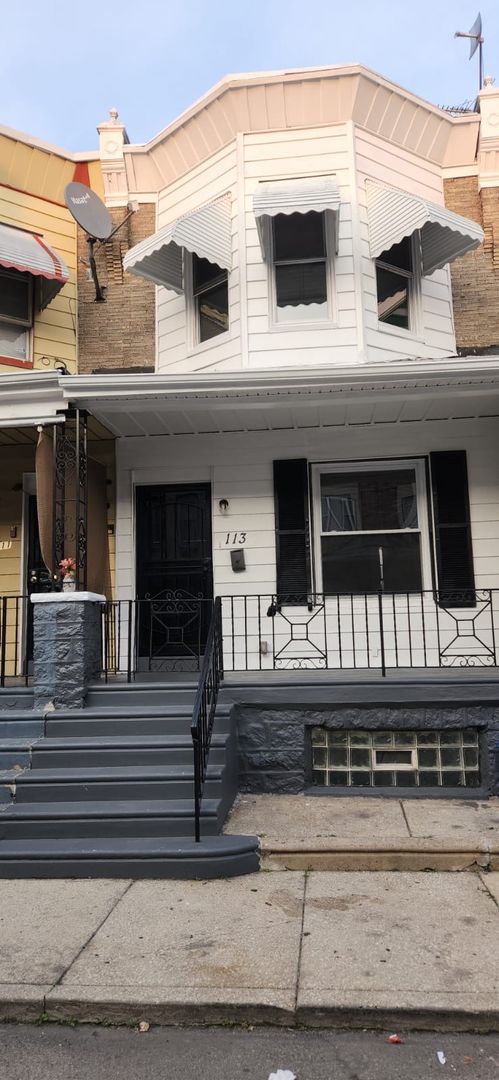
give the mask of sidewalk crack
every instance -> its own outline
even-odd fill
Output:
[[[409,823],[404,805],[403,800],[399,800],[399,805],[410,837],[414,836],[413,835]]]
[[[116,898],[108,912],[104,916],[99,923],[86,940],[76,954],[71,960],[51,987],[51,991],[61,984],[65,976],[76,962],[93,939],[105,923],[121,901],[126,895],[134,883],[134,879],[128,882],[123,892]]]
[[[294,1009],[295,1017],[297,1011],[301,972],[301,965],[303,942],[307,887],[309,871],[305,870],[304,875],[303,902],[299,941],[297,964],[294,1004]]]
[[[485,874],[479,872],[479,877],[485,892],[496,906],[499,908],[499,902],[497,896],[491,890],[488,885],[486,877],[487,872],[489,872],[490,860],[490,853],[488,856],[488,865],[483,868]]]

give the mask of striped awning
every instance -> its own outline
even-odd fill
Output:
[[[253,208],[257,224],[261,248],[264,260],[269,257],[268,244],[269,231],[266,224],[267,220],[281,214],[291,215],[295,213],[324,212],[331,216],[331,220],[334,227],[336,249],[337,225],[337,217],[340,205],[340,195],[335,175],[279,181],[269,183],[262,182],[258,184],[253,197]]]
[[[230,197],[226,195],[178,219],[129,250],[125,256],[123,264],[126,271],[164,286],[178,293],[183,292],[182,248],[227,270],[231,270],[231,232]]]
[[[42,236],[0,223],[0,266],[6,269],[12,269],[31,274],[38,279],[40,284],[39,297],[39,308],[46,307],[67,281],[69,276],[68,268],[60,256]]]
[[[445,208],[412,194],[369,180],[366,183],[369,229],[370,255],[374,259],[416,231],[420,231],[421,239],[423,274],[428,275],[477,247],[483,242],[484,234],[480,225]]]

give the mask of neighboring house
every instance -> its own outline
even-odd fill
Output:
[[[103,194],[99,155],[68,152],[11,129],[0,126],[0,370],[4,410],[11,396],[20,391],[18,405],[3,418],[0,434],[0,597],[18,597],[32,590],[46,575],[40,551],[36,506],[35,453],[38,433],[32,419],[43,422],[45,409],[30,405],[30,386],[37,386],[44,373],[62,372],[73,376],[77,369],[78,321],[76,224],[64,204],[65,184],[78,179]],[[7,621],[11,661],[15,653],[21,661],[31,651],[30,628],[21,600],[8,604]],[[46,397],[49,419],[53,414],[51,392]]]
[[[131,145],[116,113],[99,129],[105,198],[117,222],[131,199],[141,207],[125,235],[99,251],[98,267],[108,287],[106,304],[79,303],[80,365],[74,378],[51,372],[21,388],[12,415],[23,396],[35,414],[45,395],[53,413],[80,408],[116,440],[116,545],[115,598],[106,624],[108,672],[196,670],[206,642],[213,597],[221,597],[225,672],[258,672],[261,679],[285,672],[417,671],[423,686],[429,670],[497,667],[496,632],[499,627],[499,471],[497,453],[499,370],[495,199],[499,179],[493,123],[499,92],[490,84],[479,95],[480,111],[454,117],[359,65],[228,77],[147,145]],[[414,727],[395,710],[384,718],[385,728],[406,735],[378,754],[367,719],[357,743],[345,720],[316,725],[310,747],[309,780],[327,786],[481,786],[476,725],[455,715],[446,756],[437,718],[424,767],[424,743],[414,731],[432,722],[414,719]],[[246,786],[259,789],[257,754],[241,765]]]

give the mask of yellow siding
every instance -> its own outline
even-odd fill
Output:
[[[0,222],[41,233],[43,237],[60,255],[69,268],[70,276],[67,283],[52,302],[42,311],[34,311],[33,351],[34,367],[45,370],[53,369],[62,359],[70,372],[76,371],[77,327],[76,284],[76,225],[65,207],[38,197],[0,185]],[[2,363],[1,373],[9,371],[9,365]],[[12,370],[20,371],[17,366],[13,365]]]
[[[52,199],[64,203],[64,186],[73,179],[75,163],[59,155],[28,144],[18,139],[0,134],[0,183],[10,185],[16,188],[34,193],[46,199]]]

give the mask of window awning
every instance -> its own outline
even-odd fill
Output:
[[[178,293],[183,292],[182,255],[183,248],[227,270],[231,270],[231,234],[230,197],[226,195],[221,198],[177,219],[172,223],[129,250],[124,259],[124,270],[152,281]]]
[[[340,204],[340,195],[335,176],[329,176],[278,181],[270,183],[259,183],[253,197],[253,208],[258,228],[260,243],[264,260],[268,258],[268,230],[266,225],[267,219],[283,214],[318,212],[325,212],[329,214],[335,227],[335,250],[337,245],[337,233],[336,222]]]
[[[39,305],[42,309],[47,306],[68,280],[69,274],[68,268],[60,256],[42,236],[0,223],[0,266],[6,269],[11,269],[30,274],[40,280]]]
[[[368,180],[366,184],[369,227],[370,253],[373,260],[418,229],[421,234],[423,274],[428,275],[479,246],[484,237],[483,229],[475,222],[454,213],[444,207],[425,200],[421,197]]]

